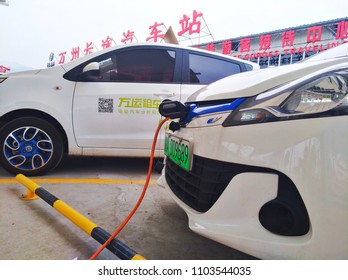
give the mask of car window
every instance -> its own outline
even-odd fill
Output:
[[[145,82],[160,83],[171,83],[173,80],[175,61],[175,51],[171,51],[163,49],[139,49],[135,50],[132,50],[115,53],[110,57],[99,62],[100,68],[99,81],[106,82],[126,82],[141,83]]]
[[[209,84],[230,75],[242,72],[239,64],[225,60],[220,59],[202,55],[190,53],[189,56],[189,82],[197,84]]]
[[[90,82],[127,82],[136,83],[140,82],[161,83],[169,83],[173,82],[175,64],[176,52],[172,50],[157,48],[155,49],[135,49],[112,52],[106,56],[104,55],[94,60],[83,69],[81,69],[75,80]],[[71,80],[70,75],[65,76]]]
[[[244,65],[245,65],[247,71],[252,71],[254,69],[252,65],[250,64],[245,63]]]

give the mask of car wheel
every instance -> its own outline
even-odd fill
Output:
[[[0,142],[1,148],[0,157],[0,161],[4,169],[14,174],[22,174],[28,176],[34,176],[41,175],[54,168],[58,165],[62,158],[63,154],[63,144],[62,137],[54,126],[48,122],[42,119],[34,117],[22,117],[9,122],[2,127],[0,131]]]

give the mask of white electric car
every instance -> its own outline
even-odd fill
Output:
[[[348,43],[334,51],[327,51],[302,63],[250,72],[228,77],[207,86],[189,98],[186,104],[167,101],[161,103],[159,109],[163,116],[173,118],[165,142],[166,162],[157,184],[165,187],[177,203],[188,215],[190,228],[196,233],[261,259],[348,259],[348,56]],[[344,53],[340,58],[330,59],[330,54],[338,55],[339,50]]]
[[[114,156],[145,157],[149,156],[154,134],[161,116],[158,112],[158,105],[165,98],[185,101],[189,95],[202,87],[226,76],[260,68],[257,64],[220,54],[197,49],[170,44],[139,43],[113,47],[89,55],[66,64],[47,69],[16,73],[0,76],[0,162],[3,167],[13,174],[21,173],[28,176],[43,174],[58,165],[64,153],[81,156]],[[157,149],[163,151],[162,141],[158,141]]]

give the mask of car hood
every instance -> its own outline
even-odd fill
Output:
[[[327,59],[343,57],[347,57],[348,55],[348,43],[343,43],[343,44],[324,51],[320,52],[317,54],[311,56],[302,62],[311,61],[322,60]]]
[[[342,58],[307,61],[302,63],[298,63],[290,65],[277,67],[245,72],[227,77],[220,80],[205,87],[191,95],[186,102],[205,101],[223,99],[227,99],[253,96],[275,87],[302,77],[316,71],[336,64],[348,62],[347,56]]]
[[[35,75],[41,71],[41,69],[35,69],[37,70],[32,70],[20,71],[12,73],[8,73],[8,74],[1,75],[1,77],[11,77],[28,76]]]
[[[50,76],[54,77],[56,75],[62,75],[65,73],[65,69],[60,65],[56,66],[42,69],[39,69],[23,71],[16,72],[3,75],[1,75],[1,77],[8,78],[32,78],[40,76],[46,76],[50,77]]]

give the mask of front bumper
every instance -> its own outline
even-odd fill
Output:
[[[346,235],[348,228],[348,150],[344,148],[344,141],[348,137],[346,117],[316,119],[226,128],[219,126],[200,128],[183,128],[178,132],[184,139],[194,139],[194,159],[192,171],[187,173],[167,160],[165,168],[158,183],[166,188],[176,202],[188,215],[190,228],[200,234],[231,247],[262,259],[346,259],[348,255],[348,239]],[[272,219],[262,219],[262,215],[284,221],[286,225],[302,223],[299,232],[295,233],[287,227],[271,228]],[[283,211],[285,206],[290,204],[289,211]],[[297,215],[298,219],[292,219],[290,215]],[[286,200],[290,188],[290,199]]]

